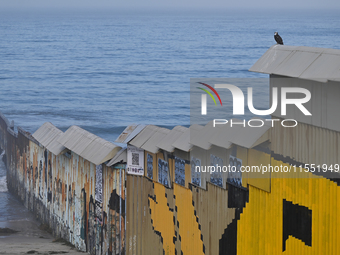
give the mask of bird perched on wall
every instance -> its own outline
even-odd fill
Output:
[[[283,45],[283,41],[281,37],[278,33],[279,32],[275,32],[274,34],[274,38],[277,43],[278,44]]]

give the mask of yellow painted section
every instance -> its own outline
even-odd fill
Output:
[[[149,197],[151,213],[151,218],[153,222],[154,231],[156,231],[160,233],[163,239],[163,247],[165,254],[174,255],[175,253],[175,245],[173,242],[175,235],[175,226],[173,220],[174,215],[176,219],[175,225],[179,222],[177,241],[179,241],[179,235],[182,237],[180,242],[183,255],[196,255],[203,254],[203,243],[201,239],[201,235],[194,211],[194,207],[192,204],[192,193],[189,189],[185,188],[178,184],[174,184],[174,195],[176,196],[175,203],[177,207],[177,214],[174,210],[174,213],[169,210],[169,206],[167,204],[168,200],[165,196],[166,191],[164,186],[158,183],[154,182],[154,193],[156,197],[156,202]]]
[[[340,254],[340,242],[337,240],[340,233],[340,220],[338,216],[340,209],[340,187],[335,183],[325,178],[297,170],[297,172],[289,174],[276,173],[272,173],[271,184],[271,192],[269,193],[255,187],[249,185],[249,201],[244,209],[237,226],[237,254],[253,255],[274,254],[294,254],[303,255]],[[282,253],[283,233],[283,199],[308,208],[312,211],[312,247],[308,246],[302,241],[291,236],[286,241],[286,250]],[[272,158],[271,161],[273,166],[290,166]]]
[[[270,173],[268,167],[270,163],[270,154],[266,153],[252,149],[249,149],[248,154],[248,166],[250,167],[254,167],[254,171],[256,168],[260,169],[260,172],[250,172],[246,175],[248,175],[248,184],[268,192],[270,192]],[[267,171],[263,171],[266,169],[267,166]]]
[[[199,226],[196,220],[196,217],[194,213],[194,207],[192,204],[192,192],[188,189],[174,183],[174,195],[176,196],[177,216],[177,220],[179,223],[179,234],[181,237],[181,250],[183,251],[183,255],[198,255],[203,254],[203,243],[201,239],[201,231],[199,230]]]
[[[175,254],[175,246],[173,242],[174,233],[175,233],[173,221],[173,213],[169,209],[167,205],[167,199],[165,196],[165,187],[161,184],[154,182],[154,193],[156,197],[156,203],[153,199],[149,198],[150,204],[151,213],[151,217],[153,224],[154,230],[160,232],[163,239],[163,248],[166,255]]]

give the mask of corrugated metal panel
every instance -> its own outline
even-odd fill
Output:
[[[164,150],[169,152],[173,152],[175,149],[176,148],[172,145],[186,130],[187,132],[188,128],[181,126],[176,126],[157,144],[158,147]]]
[[[170,131],[169,129],[163,128],[159,128],[142,146],[141,148],[145,150],[153,153],[157,153],[159,151],[159,147],[156,145],[161,141],[165,138],[165,137]]]
[[[212,137],[213,136],[214,136],[216,130],[213,126],[213,122],[211,121],[198,132],[196,133],[192,133],[190,139],[190,143],[193,145],[206,150],[210,149],[210,148],[212,144],[209,142]]]
[[[232,221],[235,220],[235,208],[228,208],[228,191],[211,184],[207,190],[197,189],[194,186],[188,189],[175,183],[171,189],[165,187],[159,183],[152,181],[145,177],[131,175],[127,175],[127,246],[126,255],[136,254],[140,255],[159,254],[197,254],[219,254],[226,251],[220,248],[220,243],[225,240],[223,236]],[[228,242],[233,243],[229,239]]]
[[[18,137],[13,137],[10,132],[3,133],[5,123],[0,117],[0,143],[3,149],[3,140],[7,141],[6,152],[8,162],[7,173],[7,179],[9,187],[22,201],[28,209],[32,210],[42,224],[46,224],[53,230],[53,234],[73,244],[78,249],[94,254],[125,254],[125,180],[124,165],[119,165],[115,168],[111,168],[101,165],[95,165],[79,155],[73,152],[66,156],[63,154],[55,155],[30,136],[28,132],[18,128]],[[45,144],[52,140],[44,136],[51,130],[56,130],[52,124],[47,123],[36,133],[36,137]],[[50,136],[54,137],[56,133],[52,132]]]
[[[218,125],[214,128],[212,122],[210,122],[202,129],[194,135],[191,138],[190,142],[191,144],[206,150],[210,149],[211,145],[215,145],[224,148],[229,149],[233,143],[234,144],[247,148],[251,148],[256,145],[258,140],[269,130],[271,126],[270,122],[264,122],[265,124],[261,127],[250,127],[246,125],[245,127],[239,124],[234,126],[224,125]],[[242,120],[233,119],[233,120],[241,124]]]
[[[279,51],[280,46],[276,45],[274,45],[259,59],[257,61],[248,71],[264,73],[273,74],[274,72],[277,68],[288,56],[292,54],[292,49],[293,51],[294,47],[288,46],[289,48],[285,48],[286,50],[283,49]]]
[[[281,75],[291,77],[297,77],[305,79],[325,82],[328,80],[340,81],[340,50],[318,48],[299,46],[294,46],[274,45],[248,70],[250,71],[271,74]]]
[[[254,172],[244,173],[243,176],[246,175],[247,177],[247,184],[251,185],[254,187],[258,188],[267,192],[270,192],[270,180],[271,182],[270,176],[271,176],[269,171],[267,172]],[[270,163],[270,155],[271,154],[260,151],[252,149],[249,149],[248,152],[247,158],[247,162],[243,162],[244,164],[247,163],[248,166],[252,166],[269,165]]]
[[[340,87],[338,82],[334,81],[328,81],[326,85],[317,81],[305,80],[297,78],[276,78],[280,76],[273,75],[275,78],[270,78],[270,89],[276,87],[280,91],[284,87],[292,88],[295,87],[304,88],[310,91],[311,95],[311,99],[303,105],[313,115],[309,116],[304,115],[300,109],[294,105],[287,105],[286,109],[287,111],[285,115],[282,115],[282,105],[278,103],[276,110],[271,114],[273,118],[278,117],[282,119],[293,119],[300,123],[308,124],[340,132],[340,118],[339,103]],[[289,94],[289,98],[299,98],[299,94]]]
[[[41,144],[45,147],[52,141],[54,140],[56,136],[63,133],[62,131],[55,127],[52,123],[46,122],[33,134],[33,137]]]
[[[284,157],[288,157],[302,163],[319,165],[321,166],[325,164],[329,166],[334,166],[340,162],[340,132],[330,130],[302,123],[299,123],[295,128],[286,128],[276,124],[271,130],[271,150],[275,153],[283,156]],[[333,170],[332,174],[335,174]]]
[[[296,51],[288,56],[274,71],[275,74],[293,77],[299,77],[320,55],[320,53],[315,53]]]
[[[25,198],[29,208],[34,208],[36,214],[45,220],[55,232],[59,236],[72,243],[79,249],[85,251],[89,240],[93,240],[93,231],[94,213],[90,210],[92,202],[90,198],[95,196],[95,191],[96,167],[78,155],[71,152],[70,158],[61,155],[57,156],[47,151],[33,142],[29,142],[29,147],[26,164],[23,169],[24,175],[22,186],[31,194]],[[89,224],[84,224],[84,218],[88,219]]]
[[[318,59],[309,66],[300,76],[300,78],[308,79],[310,77],[315,78],[315,80],[317,80],[324,77],[325,76],[330,78],[327,79],[332,80],[339,81],[340,73],[339,63],[340,61],[340,56],[337,55],[321,54]]]
[[[220,250],[220,245],[221,239],[225,230],[230,223],[235,219],[235,208],[228,208],[228,191],[221,188],[211,183],[207,183],[207,191],[202,191],[202,189],[198,189],[192,188],[191,190],[193,199],[192,200],[195,207],[196,213],[199,218],[199,222],[201,226],[202,235],[208,239],[203,239],[205,247],[205,254],[222,254],[227,251]]]
[[[117,163],[124,162],[126,163],[127,159],[127,148],[125,148],[127,147],[123,148],[114,156],[115,157],[111,159],[107,165],[107,166],[111,166]]]
[[[52,228],[55,235],[61,237],[70,242],[83,251],[91,251],[91,254],[102,254],[108,251],[114,254],[121,254],[125,247],[125,236],[124,183],[125,178],[124,171],[108,169],[98,172],[95,165],[74,153],[69,157],[62,155],[56,156],[34,142],[28,140],[28,138],[21,135],[20,148],[21,154],[17,157],[18,169],[14,170],[18,179],[17,183],[20,190],[18,192],[27,207],[34,211],[41,220]],[[99,176],[103,173],[103,181],[102,185],[97,186]],[[104,199],[102,204],[97,198],[98,194],[103,194]]]
[[[121,147],[115,145],[103,139],[98,137],[88,146],[87,146],[81,154],[81,156],[90,161],[98,165],[107,161],[113,158],[120,149],[121,151]]]
[[[63,135],[62,134],[58,140],[59,144],[60,143],[70,150],[74,152],[93,163],[98,165],[114,157],[121,147],[116,145],[101,138],[77,126],[71,126]]]
[[[209,142],[210,143],[217,146],[227,149],[229,149],[232,145],[232,139],[240,130],[241,128],[242,127],[238,125],[231,127],[227,125],[218,125],[214,128],[217,130],[210,139]],[[234,121],[240,122],[242,120],[235,119],[231,119]]]
[[[152,125],[148,125],[133,139],[128,143],[136,147],[141,148],[144,143],[159,129],[159,127]]]
[[[247,127],[242,127],[231,139],[231,143],[247,148],[251,148],[257,145],[257,141],[266,133],[270,128],[271,126],[272,125],[266,122],[264,123],[266,124],[261,127],[255,127],[257,128],[246,126]],[[269,136],[267,136],[268,138],[269,140]]]
[[[132,124],[125,128],[125,129],[115,141],[115,142],[120,143],[127,143],[130,141],[146,127],[146,125],[142,124]]]
[[[193,146],[194,145],[190,144],[190,138],[191,134],[193,136],[202,129],[203,129],[203,126],[195,124],[191,126],[172,144],[172,146],[180,150],[188,152]]]
[[[257,180],[242,193],[230,184],[227,191],[209,183],[206,190],[190,185],[189,189],[176,184],[168,188],[143,176],[125,175],[122,170],[103,167],[101,173],[95,165],[74,153],[68,158],[63,155],[55,156],[19,133],[17,137],[3,133],[5,122],[0,120],[1,134],[0,140],[7,140],[8,156],[7,180],[12,192],[16,192],[30,209],[53,228],[55,235],[64,238],[80,249],[95,254],[181,254],[236,254],[255,254],[340,254],[340,242],[336,239],[340,232],[338,215],[340,210],[340,189],[337,180],[332,180],[307,172],[303,169],[286,173],[274,171],[270,173],[270,183],[263,183]],[[270,162],[273,167],[290,167],[289,160],[296,160],[303,163],[334,164],[339,163],[339,132],[299,123],[296,128],[285,128],[279,125],[275,125],[272,132]],[[255,165],[267,163],[269,157],[259,152],[249,151],[248,156],[245,148],[237,146],[236,157],[242,159],[242,165]],[[263,186],[270,184],[270,193],[255,187],[253,185]],[[97,190],[102,190],[102,202],[95,200],[98,194]],[[127,185],[127,194],[124,189],[124,179]],[[244,157],[238,150],[245,150]],[[125,220],[127,224],[125,241]],[[242,199],[244,203],[238,203]],[[125,202],[127,210],[125,214]]]
[[[60,139],[59,138],[63,133],[62,131],[55,127],[52,123],[48,122],[46,122],[32,135],[38,142],[50,151],[56,155],[58,155],[66,148],[56,140]]]
[[[81,155],[82,151],[94,140],[95,140],[97,136],[77,126],[72,126],[57,140],[66,147],[79,155]]]
[[[336,183],[324,178],[317,177],[311,173],[297,172],[291,174],[290,178],[282,178],[282,173],[271,172],[271,190],[270,194],[255,187],[249,186],[249,202],[241,215],[240,219],[237,224],[237,254],[243,255],[250,254],[339,254],[340,250],[340,245],[336,237],[340,230],[338,223],[338,217],[340,205],[339,194],[340,196],[340,190]],[[272,158],[271,163],[272,167],[290,166],[280,161],[277,161]],[[294,236],[292,229],[303,229],[304,236]],[[293,208],[289,211],[285,206],[288,202]],[[282,234],[291,231],[286,236]],[[265,236],[265,238],[258,238],[261,236]],[[275,214],[277,217],[270,217]],[[305,240],[309,240],[310,244]]]
[[[96,254],[117,254],[123,255],[126,248],[125,243],[125,206],[126,202],[125,193],[125,171],[121,169],[114,168],[108,167],[103,167],[102,175],[103,185],[103,189],[102,204],[103,214],[107,216],[103,218],[103,225],[98,220],[98,226],[102,226],[100,233],[97,229],[97,236],[104,238],[103,239],[97,239],[96,247],[98,247],[101,240],[102,242],[101,252],[97,252]]]

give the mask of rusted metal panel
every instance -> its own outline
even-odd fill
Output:
[[[8,131],[7,122],[0,117],[1,148],[5,146],[9,189],[21,198],[26,207],[35,212],[42,222],[48,224],[56,236],[61,237],[75,245],[78,249],[94,254],[125,254],[125,165],[117,165],[113,168],[102,165],[95,165],[72,151],[68,154],[56,155],[40,145],[30,134],[20,129],[18,134],[14,135]]]
[[[103,191],[103,199],[102,203],[103,207],[103,232],[104,244],[102,249],[104,254],[111,254],[125,254],[125,201],[126,203],[125,194],[125,169],[118,168],[114,168],[105,166],[103,169],[103,188],[106,188]]]

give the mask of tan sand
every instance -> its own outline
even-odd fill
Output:
[[[19,232],[11,234],[6,233],[2,233],[0,228],[0,254],[11,254],[15,255],[24,254],[64,254],[68,255],[87,254],[79,251],[78,251],[73,247],[59,239],[54,238],[51,234],[39,228],[39,223],[34,220],[20,220],[16,221],[7,222],[5,227]],[[2,231],[7,233],[8,231]]]

